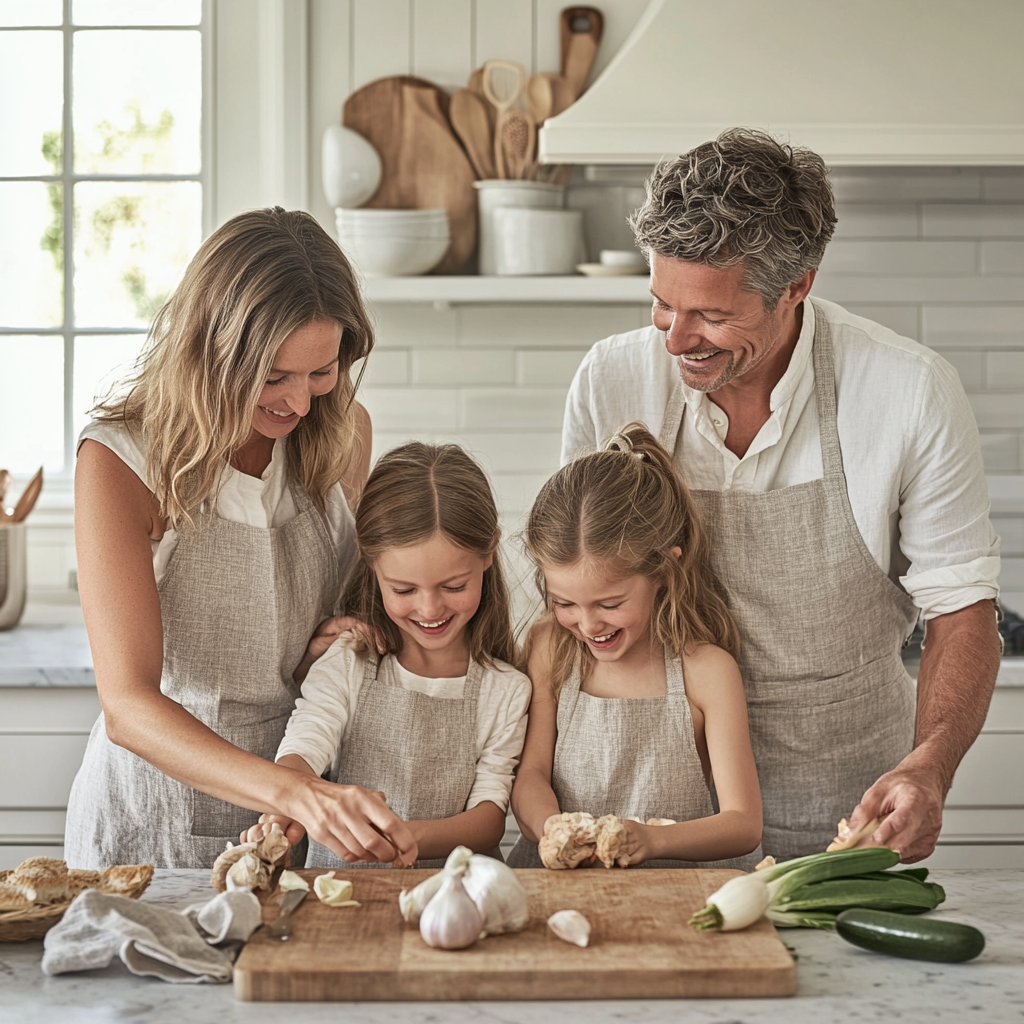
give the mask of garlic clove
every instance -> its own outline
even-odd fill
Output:
[[[269,883],[269,872],[266,866],[258,857],[254,851],[247,851],[236,861],[231,865],[226,874],[226,886],[229,891],[241,889],[267,888]]]
[[[447,949],[462,949],[473,945],[481,935],[483,928],[483,918],[475,903],[466,891],[459,875],[445,871],[441,887],[425,908],[420,919],[420,932],[425,942],[432,947]]]
[[[479,910],[484,921],[483,930],[486,936],[519,931],[525,928],[529,920],[527,893],[513,870],[501,861],[482,855],[474,854],[469,858],[462,880],[464,888]]]
[[[294,871],[286,870],[282,872],[279,881],[279,886],[280,890],[285,891],[297,889],[302,889],[308,891],[310,887],[308,883]]]
[[[558,938],[581,947],[588,947],[591,929],[589,921],[579,912],[575,910],[563,910],[555,913],[547,921],[548,926]]]
[[[343,906],[352,905],[353,884],[349,881],[335,878],[335,872],[331,871],[320,875],[315,879],[313,889],[320,901],[329,906]]]
[[[400,909],[404,920],[412,924],[418,924],[423,911],[440,888],[445,878],[445,873],[443,871],[429,877],[411,890],[402,890],[399,897]]]

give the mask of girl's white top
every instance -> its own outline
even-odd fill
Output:
[[[351,648],[351,634],[342,634],[310,669],[276,755],[278,760],[286,754],[299,754],[318,776],[331,765],[340,747],[345,743],[363,682],[365,656]],[[532,690],[529,677],[496,659],[493,668],[484,667],[477,704],[477,774],[465,809],[471,809],[487,799],[506,812],[513,781],[513,772],[519,761],[525,737],[528,707]],[[404,689],[416,691],[438,699],[461,699],[466,677],[429,678],[410,673],[392,656],[394,670]]]
[[[260,478],[249,476],[229,466],[225,466],[218,495],[216,511],[224,519],[262,528],[282,526],[296,515],[297,509],[287,481],[287,466],[284,439],[278,439],[274,446],[271,462]],[[146,453],[139,440],[124,424],[91,421],[79,436],[79,444],[88,439],[98,441],[110,449],[153,491],[153,485],[146,477]],[[340,559],[340,579],[345,580],[355,560],[354,519],[340,485],[336,484],[328,493],[325,511],[328,532]],[[161,539],[152,541],[155,579],[159,582],[178,543],[178,532],[168,528]]]

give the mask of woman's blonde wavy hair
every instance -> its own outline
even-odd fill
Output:
[[[356,510],[356,534],[360,557],[342,597],[342,614],[353,616],[370,625],[383,640],[386,653],[397,654],[402,648],[402,633],[385,610],[373,563],[388,549],[419,543],[439,533],[455,545],[484,558],[492,554],[492,564],[484,571],[480,605],[465,628],[469,657],[487,667],[496,659],[515,665],[516,653],[511,618],[511,605],[498,548],[500,533],[498,514],[488,480],[479,465],[458,445],[410,442],[383,454],[372,469]]]
[[[737,656],[739,634],[710,563],[710,545],[696,506],[670,456],[643,424],[633,421],[612,437],[601,451],[580,456],[563,466],[542,488],[532,508],[525,531],[526,550],[538,568],[535,578],[554,628],[552,635],[552,687],[556,696],[574,670],[585,680],[596,661],[585,644],[555,620],[543,573],[546,566],[594,566],[601,574],[620,579],[641,574],[657,585],[651,624],[652,641],[669,646],[681,657],[686,649],[697,643],[713,643]],[[682,549],[679,558],[672,551],[673,546]]]
[[[249,439],[258,397],[270,373],[279,347],[292,332],[314,321],[330,321],[341,327],[338,382],[329,393],[312,397],[310,409],[287,438],[288,471],[322,511],[328,490],[341,479],[354,453],[354,423],[350,411],[356,386],[349,373],[354,362],[370,353],[374,334],[352,268],[337,245],[309,213],[273,208],[246,212],[227,221],[204,242],[186,270],[178,288],[156,316],[133,375],[116,386],[91,412],[102,421],[122,422],[140,434],[147,452],[147,475],[163,515],[177,529],[194,526],[197,514],[214,500],[224,467]]]

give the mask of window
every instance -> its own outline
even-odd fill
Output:
[[[49,477],[71,475],[75,440],[95,399],[131,366],[142,347],[149,322],[172,290],[201,240],[203,227],[202,140],[203,76],[203,0],[0,0],[0,466],[22,475],[43,465]]]

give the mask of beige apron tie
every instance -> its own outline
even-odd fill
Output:
[[[780,858],[823,850],[833,835],[838,820],[852,811],[867,788],[909,753],[913,745],[916,708],[914,685],[903,666],[899,653],[919,614],[910,597],[881,571],[860,535],[848,496],[838,432],[832,339],[824,311],[815,305],[813,364],[824,478],[766,492],[693,490],[712,541],[712,561],[741,632],[740,665],[747,697],[753,750],[761,785],[764,813],[763,851]],[[672,391],[661,438],[685,476],[687,460],[680,429],[685,404],[681,382]]]

